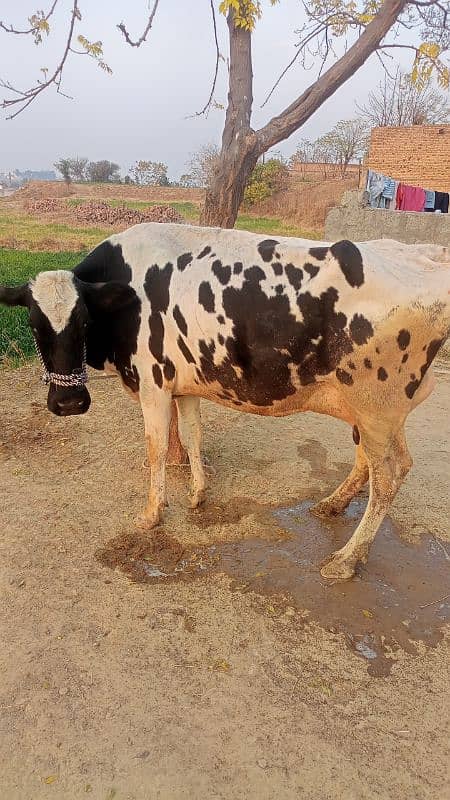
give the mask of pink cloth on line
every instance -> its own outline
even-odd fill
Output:
[[[396,210],[415,211],[420,212],[424,210],[425,202],[425,191],[421,188],[400,183],[397,190],[396,201]]]

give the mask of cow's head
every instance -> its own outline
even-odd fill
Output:
[[[91,284],[81,281],[70,271],[40,272],[35,279],[19,287],[0,287],[0,302],[12,306],[26,306],[29,311],[29,321],[49,386],[47,402],[48,409],[58,416],[65,416],[85,413],[89,408],[91,402],[89,393],[85,386],[85,368],[86,340],[89,323],[126,305],[136,299],[134,290],[119,283]]]

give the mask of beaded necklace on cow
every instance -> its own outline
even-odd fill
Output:
[[[74,387],[82,387],[87,383],[88,379],[86,359],[86,343],[83,347],[82,366],[73,370],[70,374],[60,374],[48,371],[41,352],[36,340],[34,338],[34,343],[37,354],[43,370],[42,381],[45,385],[52,384],[65,388]]]

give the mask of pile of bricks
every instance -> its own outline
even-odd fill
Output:
[[[170,205],[157,205],[141,210],[131,209],[123,205],[112,207],[108,203],[91,201],[84,202],[74,206],[69,205],[66,200],[55,198],[47,198],[27,203],[27,210],[32,213],[43,214],[66,214],[70,212],[72,217],[80,222],[97,224],[118,225],[126,224],[130,226],[144,222],[157,222],[164,223],[171,222],[180,223],[184,220],[177,211]]]
[[[147,209],[138,210],[127,208],[126,205],[114,207],[102,202],[90,201],[78,206],[73,210],[78,221],[107,224],[113,225],[127,223],[125,224],[132,225],[144,222],[181,222],[184,220],[173,207],[164,205],[158,205],[150,207]]]

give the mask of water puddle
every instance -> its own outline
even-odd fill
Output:
[[[450,549],[428,535],[422,536],[417,546],[401,540],[391,520],[386,519],[375,540],[367,567],[361,567],[353,581],[332,584],[321,578],[320,563],[348,540],[364,510],[365,502],[359,499],[352,502],[345,515],[338,519],[325,520],[314,517],[309,511],[311,503],[305,502],[293,507],[268,511],[264,521],[280,528],[280,537],[277,541],[255,538],[185,550],[180,543],[159,528],[152,537],[140,533],[124,534],[112,541],[96,555],[105,566],[119,568],[135,581],[153,583],[193,580],[201,576],[224,573],[232,578],[231,588],[275,597],[310,613],[308,617],[329,631],[343,633],[351,651],[367,661],[369,675],[389,675],[398,648],[416,655],[418,642],[433,648],[443,637],[444,624],[450,621]]]

